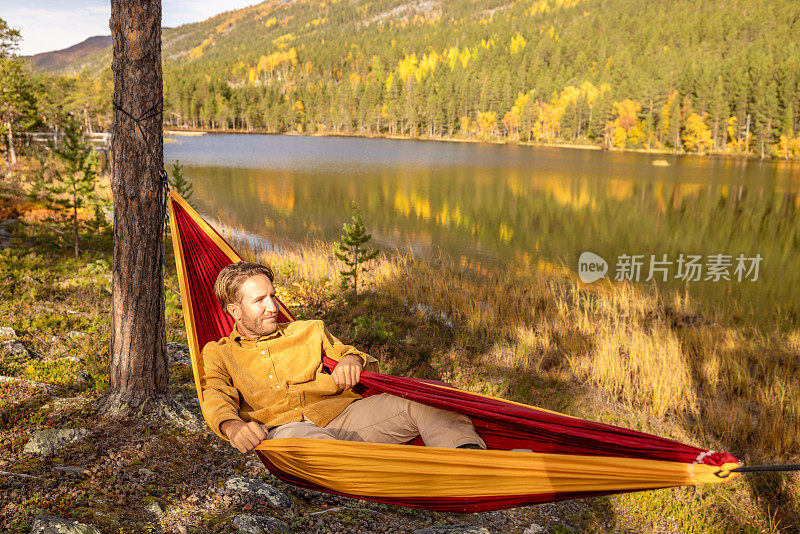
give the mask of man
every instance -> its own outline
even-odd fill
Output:
[[[430,446],[486,449],[486,444],[477,433],[466,415],[436,408],[387,394],[379,394],[363,398],[351,389],[359,382],[362,367],[377,371],[377,359],[341,342],[331,334],[320,320],[277,323],[277,304],[271,268],[256,263],[240,262],[225,267],[219,274],[214,287],[215,294],[224,311],[233,317],[235,325],[229,336],[207,344],[202,350],[203,393],[207,419],[243,454],[265,439],[297,437],[390,443],[404,443],[419,435]],[[323,371],[322,353],[339,363],[330,375]]]

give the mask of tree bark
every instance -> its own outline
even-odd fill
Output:
[[[79,248],[78,244],[79,234],[78,228],[77,205],[77,195],[73,185],[72,199],[73,209],[74,240],[75,260],[79,259]]]
[[[7,132],[8,146],[10,161],[12,165],[16,164],[17,160],[16,155],[13,138],[13,124],[11,121],[7,121],[6,125],[7,127]]]
[[[90,134],[92,134],[93,133],[92,128],[91,121],[88,110],[88,107],[84,107],[84,115],[86,126],[86,132]]]
[[[114,210],[113,286],[112,323],[110,346],[110,391],[97,403],[98,410],[110,416],[127,416],[157,408],[169,401],[164,309],[162,224],[163,219],[159,170],[163,169],[163,141],[161,115],[141,122],[146,141],[130,117],[114,108],[111,142],[113,156],[111,181]],[[113,42],[114,101],[133,117],[140,117],[162,99],[161,36],[161,0],[142,0],[138,2],[111,0],[111,27]]]

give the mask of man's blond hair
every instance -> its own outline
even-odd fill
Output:
[[[271,268],[257,263],[247,262],[238,262],[227,266],[220,271],[214,285],[214,293],[223,310],[228,313],[227,304],[237,304],[241,303],[242,297],[240,290],[243,283],[250,277],[261,274],[266,275],[270,282],[274,282],[274,276]]]

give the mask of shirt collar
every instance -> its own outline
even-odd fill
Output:
[[[229,337],[241,346],[244,343],[254,343],[285,335],[286,326],[290,323],[278,323],[276,331],[270,334],[261,336],[256,340],[244,337],[239,331],[235,323]]]

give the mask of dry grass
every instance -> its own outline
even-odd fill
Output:
[[[553,265],[545,264],[535,273],[494,272],[492,277],[441,257],[425,262],[408,254],[381,254],[364,278],[365,288],[399,305],[388,310],[389,317],[421,312],[431,324],[452,325],[448,342],[428,349],[431,366],[440,370],[440,377],[461,387],[647,431],[716,450],[728,450],[748,464],[771,463],[798,463],[800,452],[800,330],[768,331],[725,324],[720,318],[700,315],[698,303],[685,293],[660,294],[652,287],[600,282],[587,286]],[[646,493],[620,499],[622,503],[637,502],[641,513],[656,518],[665,511],[687,524],[688,531],[722,531],[734,524],[746,530],[776,532],[798,523],[800,508],[800,476],[777,478],[775,484],[762,483],[752,474],[747,483],[725,490],[703,504],[684,497],[669,498]],[[330,296],[340,268],[331,245],[319,242],[280,252],[262,253],[257,259],[287,274],[284,284],[325,288],[316,298]],[[743,505],[755,513],[746,524],[731,519]],[[707,526],[697,530],[693,507],[703,506]],[[511,383],[524,384],[514,390]]]
[[[798,457],[800,447],[800,329],[784,333],[731,327],[699,315],[690,296],[679,294],[659,295],[654,289],[628,284],[595,284],[587,287],[552,266],[533,274],[504,273],[490,277],[464,269],[442,256],[429,263],[407,254],[382,254],[364,276],[364,286],[398,302],[411,303],[443,321],[451,321],[456,331],[455,349],[468,347],[477,352],[483,365],[537,374],[550,373],[601,389],[608,397],[655,420],[668,416],[680,421],[689,434],[727,446],[740,454],[788,459]],[[338,281],[338,270],[345,267],[333,258],[333,245],[317,242],[281,252],[262,252],[259,260],[292,274],[291,279],[329,287]]]

